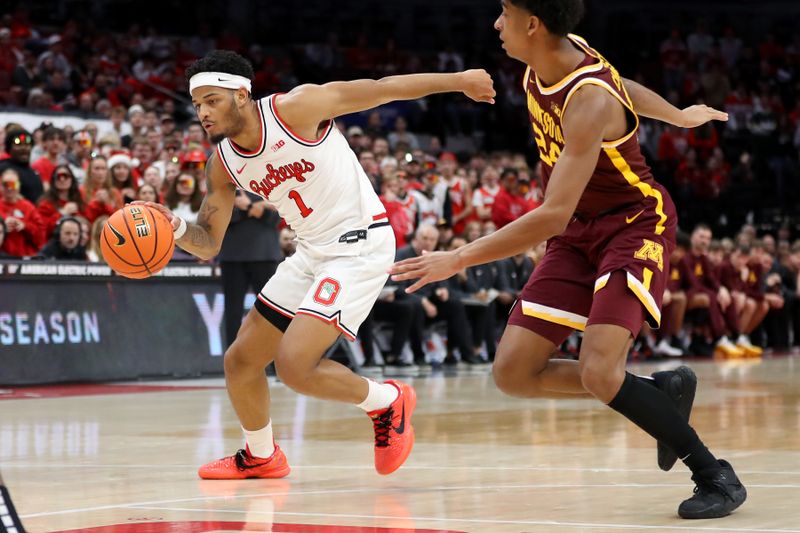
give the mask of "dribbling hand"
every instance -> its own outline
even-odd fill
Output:
[[[693,105],[682,110],[683,122],[680,126],[684,128],[694,128],[704,124],[713,120],[724,121],[728,121],[728,113],[717,110],[706,105]]]
[[[166,207],[160,204],[152,202],[138,201],[134,201],[129,205],[142,205],[155,210],[161,213],[165,216],[172,226],[173,230],[177,230],[180,224],[180,218],[176,216]]]
[[[494,97],[496,96],[496,92],[493,87],[493,81],[490,75],[484,69],[474,69],[459,73],[463,81],[463,87],[462,92],[468,97],[475,101],[493,104],[495,103]]]

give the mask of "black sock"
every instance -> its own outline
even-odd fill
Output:
[[[608,405],[634,423],[654,438],[670,447],[694,474],[700,471],[712,471],[720,468],[719,463],[702,442],[694,430],[683,418],[667,396],[648,379],[638,377],[627,372],[621,389]]]

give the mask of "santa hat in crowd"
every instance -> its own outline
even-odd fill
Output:
[[[139,161],[136,159],[132,159],[130,153],[127,151],[117,151],[112,153],[108,160],[108,167],[112,168],[116,165],[123,164],[130,168],[134,168],[139,166]]]

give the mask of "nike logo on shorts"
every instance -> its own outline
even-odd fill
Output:
[[[636,220],[643,212],[645,210],[642,210],[632,217],[626,217],[626,223],[629,224]]]

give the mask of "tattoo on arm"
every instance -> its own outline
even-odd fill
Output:
[[[185,236],[193,246],[203,248],[212,246],[212,244],[210,235],[206,229],[198,225],[188,225]]]

